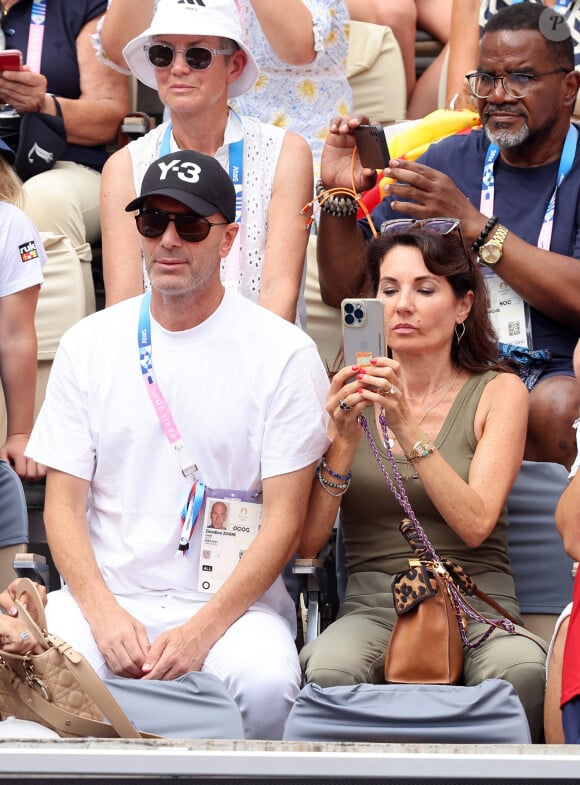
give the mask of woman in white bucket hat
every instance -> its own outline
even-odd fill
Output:
[[[239,242],[222,263],[223,284],[292,321],[304,322],[297,311],[307,238],[306,218],[300,215],[300,208],[312,197],[312,157],[307,143],[298,135],[232,112],[227,101],[252,87],[259,71],[253,57],[243,42],[239,16],[233,0],[205,0],[201,3],[160,0],[150,26],[125,46],[124,55],[131,70],[144,83],[156,87],[164,104],[168,107],[170,119],[141,138],[118,151],[109,160],[103,174],[102,205],[103,252],[107,305],[143,291],[143,275],[139,242],[131,217],[124,214],[123,206],[138,193],[143,175],[152,160],[179,149],[193,149],[215,156],[233,179],[238,193]]]

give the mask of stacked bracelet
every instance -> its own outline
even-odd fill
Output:
[[[478,253],[479,250],[484,243],[492,229],[495,227],[498,222],[498,216],[492,216],[487,222],[485,226],[478,236],[475,241],[471,244],[470,249],[473,253]]]
[[[405,454],[406,460],[410,463],[415,463],[424,458],[435,451],[435,446],[431,440],[427,437],[425,437],[414,444],[410,452]]]
[[[320,464],[325,471],[334,478],[342,481],[347,482],[351,480],[352,476],[352,471],[349,471],[345,476],[339,473],[332,470],[329,466],[326,461],[326,456],[323,457]]]
[[[331,196],[325,194],[329,193],[320,179],[316,181],[316,195],[318,199],[321,211],[327,214],[337,217],[355,216],[358,211],[358,202],[356,198],[347,194],[343,195],[336,194]]]
[[[350,477],[346,478],[344,482],[336,483],[324,477],[322,472],[323,462],[317,465],[315,472],[317,478],[325,492],[334,497],[339,497],[344,495],[348,489],[350,484]],[[339,478],[343,475],[337,475],[333,473],[331,475]]]

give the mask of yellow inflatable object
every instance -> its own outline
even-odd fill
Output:
[[[432,144],[457,133],[480,125],[480,119],[478,113],[468,109],[458,110],[438,109],[411,125],[404,128],[390,138],[388,144],[390,157],[408,160],[417,160],[428,148]],[[379,183],[380,193],[384,195],[384,185],[395,181],[391,178],[382,178]]]

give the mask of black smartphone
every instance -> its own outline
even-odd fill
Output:
[[[342,325],[345,365],[369,365],[372,358],[385,356],[384,317],[384,302],[376,298],[347,298],[341,302]]]
[[[375,169],[382,169],[388,166],[390,158],[388,147],[383,127],[381,125],[363,124],[354,129],[354,134],[359,157],[362,165],[366,168]]]

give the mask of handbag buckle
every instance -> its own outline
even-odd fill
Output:
[[[26,657],[23,663],[25,674],[25,679],[28,686],[32,689],[40,694],[45,700],[50,701],[50,693],[45,683],[35,675],[34,666],[31,660]]]

